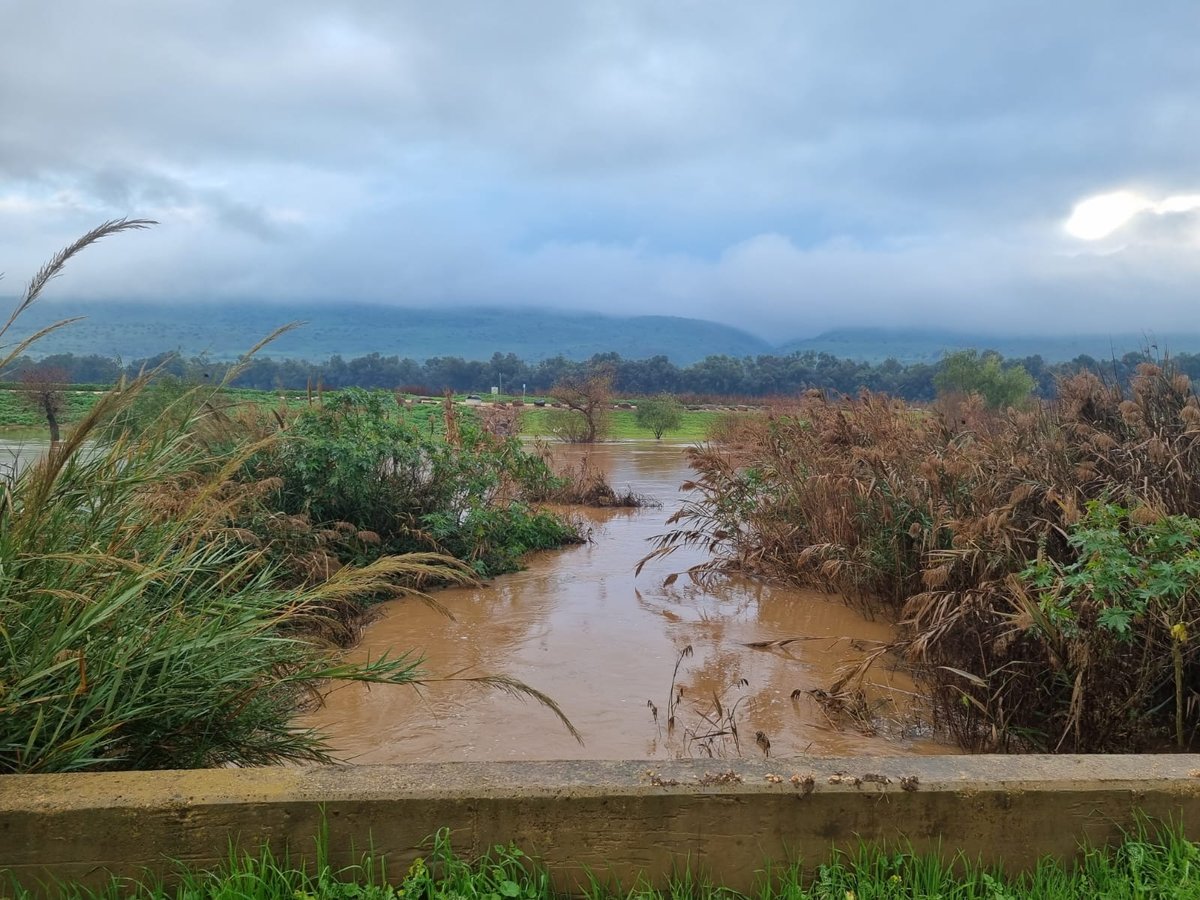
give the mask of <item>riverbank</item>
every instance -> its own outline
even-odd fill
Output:
[[[101,405],[37,465],[26,465],[42,448],[10,447],[0,519],[0,562],[5,573],[0,600],[6,651],[0,658],[5,715],[0,715],[0,773],[211,767],[329,759],[318,736],[292,727],[320,685],[346,678],[411,685],[422,680],[421,661],[406,648],[358,665],[341,662],[339,647],[352,643],[372,603],[399,596],[420,596],[441,583],[463,584],[518,567],[526,552],[581,539],[572,524],[520,501],[521,495],[555,481],[543,462],[511,439],[500,441],[465,425],[451,442],[395,419],[391,398],[346,391],[326,406],[303,410],[291,421],[256,410],[235,418],[207,391],[192,391],[143,408],[144,380],[101,396]],[[554,709],[553,701],[511,678],[484,671],[464,680],[473,688],[534,699]]]

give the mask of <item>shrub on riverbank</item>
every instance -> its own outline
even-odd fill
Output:
[[[485,577],[517,569],[522,554],[580,540],[570,523],[530,506],[526,501],[561,483],[541,458],[526,451],[517,438],[493,436],[467,416],[454,421],[452,439],[431,433],[410,419],[394,415],[392,398],[386,393],[347,389],[293,415],[280,438],[254,457],[248,468],[252,481],[275,486],[270,500],[275,508],[289,516],[301,516],[318,529],[352,535],[351,541],[333,541],[342,560],[369,560],[383,554],[439,551],[467,562],[477,574]]]
[[[894,647],[912,663],[933,697],[939,722],[966,747],[1092,751],[1142,749],[1184,736],[1189,742],[1200,720],[1200,659],[1190,638],[1200,625],[1195,518],[1200,517],[1200,403],[1186,378],[1168,366],[1144,365],[1128,393],[1084,374],[1060,383],[1060,399],[1052,406],[990,415],[979,403],[961,405],[952,418],[874,394],[837,402],[811,394],[796,412],[732,428],[726,444],[693,452],[699,498],[678,513],[657,554],[683,543],[705,545],[713,555],[694,575],[741,572],[813,585],[892,610],[906,626],[906,637]],[[1125,569],[1104,568],[1117,547]]]

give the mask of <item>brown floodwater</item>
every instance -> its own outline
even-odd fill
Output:
[[[300,724],[326,732],[339,759],[361,763],[469,760],[606,759],[762,755],[759,731],[769,740],[771,755],[862,755],[952,752],[924,735],[911,680],[880,663],[867,690],[872,716],[867,728],[834,723],[807,691],[828,687],[844,669],[893,633],[888,623],[868,620],[833,596],[740,580],[700,587],[684,576],[668,587],[663,579],[703,559],[702,550],[684,550],[649,565],[635,578],[634,569],[683,497],[677,488],[690,474],[681,447],[648,443],[625,443],[558,450],[568,460],[585,454],[618,488],[627,486],[664,504],[630,511],[575,509],[591,527],[591,543],[531,556],[526,570],[497,578],[482,588],[443,590],[436,597],[454,616],[454,621],[414,599],[390,602],[368,627],[351,658],[415,650],[430,677],[509,674],[553,697],[583,736],[581,747],[546,708],[461,681],[431,681],[423,686],[337,685]],[[666,725],[677,661],[675,719],[673,730]],[[727,729],[731,709],[739,736],[704,737]],[[796,639],[785,646],[754,650],[746,644]]]

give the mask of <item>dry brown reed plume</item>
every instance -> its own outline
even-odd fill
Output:
[[[585,745],[583,736],[573,724],[559,705],[551,696],[513,677],[501,674],[467,675],[464,671],[445,676],[421,676],[416,683],[422,685],[438,682],[446,682],[461,683],[499,693],[517,700],[531,700],[549,710],[581,747]]]
[[[487,404],[476,409],[480,424],[484,431],[495,437],[502,438],[517,436],[521,433],[523,413],[521,408],[505,405]]]
[[[60,275],[70,260],[88,247],[107,237],[131,230],[141,230],[157,224],[154,220],[121,218],[104,222],[55,254],[31,279],[24,292],[0,330],[1,342],[15,323],[39,297],[49,282]],[[56,322],[39,330],[19,341],[10,350],[0,350],[0,369],[4,369],[31,346],[50,333],[82,318],[74,317]]]
[[[974,749],[1125,750],[1154,745],[1163,732],[1153,710],[1171,699],[1170,638],[1159,625],[1144,627],[1144,644],[1126,648],[1085,620],[1073,631],[1048,621],[1017,575],[1035,560],[1073,561],[1068,536],[1091,500],[1121,504],[1140,522],[1171,515],[1200,516],[1200,402],[1188,379],[1168,362],[1143,365],[1128,390],[1083,373],[1062,381],[1057,402],[1028,410],[990,414],[974,399],[957,407],[953,418],[872,393],[841,400],[810,392],[796,409],[730,423],[721,443],[690,450],[695,496],[669,520],[672,526],[642,563],[688,545],[705,547],[711,557],[689,571],[698,580],[734,573],[777,579],[838,593],[866,609],[886,611],[902,623],[902,640],[869,655],[860,672],[885,653],[901,655],[932,695],[939,724],[963,745]],[[1194,720],[1200,711],[1200,665],[1188,644],[1186,678]]]

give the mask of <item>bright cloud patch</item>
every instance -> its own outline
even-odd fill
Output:
[[[1200,195],[1195,194],[1170,196],[1159,202],[1152,201],[1144,196],[1131,191],[1119,191],[1090,197],[1076,204],[1064,227],[1068,233],[1079,239],[1091,241],[1105,238],[1122,228],[1140,213],[1149,212],[1160,215],[1184,213],[1200,209]]]

